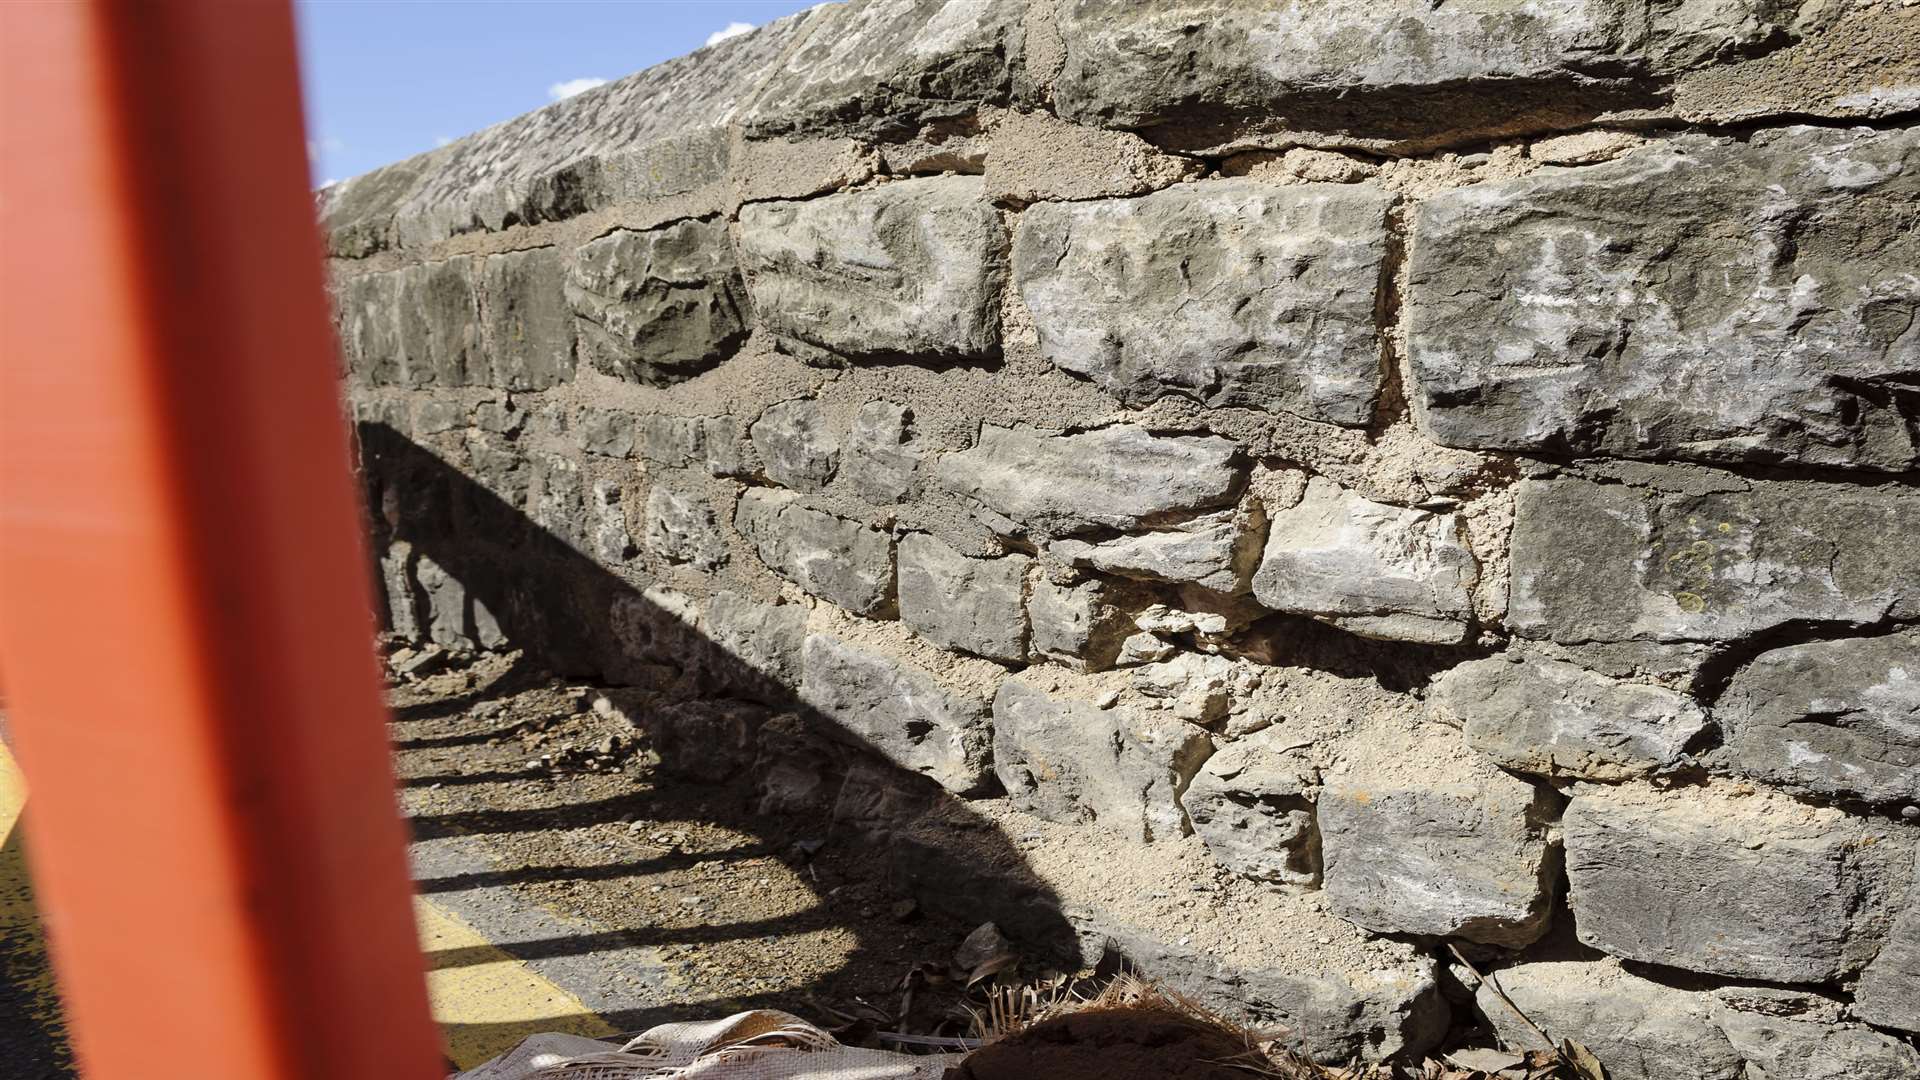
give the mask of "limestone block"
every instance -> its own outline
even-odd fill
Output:
[[[970,496],[1015,524],[1061,536],[1101,528],[1128,530],[1190,518],[1194,513],[1231,504],[1246,472],[1234,443],[1214,436],[1158,435],[1133,425],[1115,425],[1081,433],[1057,435],[983,424],[978,443],[970,450],[944,455],[934,467],[946,486]]]
[[[1920,131],[1804,128],[1758,133],[1749,141],[1690,136],[1644,148],[1612,162],[1580,169],[1545,169],[1517,180],[1468,186],[1423,201],[1415,217],[1408,295],[1410,357],[1424,428],[1449,446],[1704,460],[1771,461],[1902,471],[1920,464],[1920,439],[1899,389],[1919,377],[1920,238],[1892,223],[1920,210]]]
[[[1432,959],[1420,956],[1397,958],[1367,969],[1343,971],[1312,963],[1273,965],[1193,948],[1096,915],[1092,923],[1108,940],[1111,953],[1125,961],[1127,969],[1188,996],[1220,1014],[1245,1016],[1280,1034],[1277,1041],[1319,1062],[1342,1067],[1354,1061],[1417,1056],[1439,1044],[1448,1030],[1449,1011],[1435,979]]]
[[[887,401],[870,401],[860,407],[855,414],[845,445],[840,472],[861,496],[876,504],[903,503],[918,494],[925,453],[910,431],[912,412],[905,406]]]
[[[1578,788],[1562,822],[1571,902],[1582,942],[1624,958],[1730,977],[1810,984],[1835,980],[1859,970],[1879,947],[1912,864],[1912,843],[1867,820],[1766,793],[1736,794],[1713,787],[1664,792],[1638,786]]]
[[[658,483],[649,492],[645,505],[644,541],[648,550],[672,563],[687,563],[701,570],[712,571],[728,561],[728,549],[714,507],[706,497],[696,492],[678,489],[666,483]]]
[[[573,429],[581,449],[594,454],[616,458],[631,458],[634,453],[636,436],[635,419],[632,414],[621,410],[582,407],[579,411]]]
[[[600,372],[637,383],[662,385],[684,380],[725,359],[745,337],[748,327],[745,296],[724,219],[691,220],[644,231],[618,229],[587,243],[575,252],[566,277],[565,294],[580,335],[582,353]]]
[[[994,769],[1015,806],[1049,821],[1090,824],[1137,841],[1176,837],[1191,831],[1179,798],[1213,747],[1203,729],[1159,712],[1120,707],[1103,710],[1093,703],[1051,694],[1016,678],[1004,681],[994,699]]]
[[[1474,1005],[1506,1046],[1518,1049],[1553,1049],[1514,1011],[1515,1007],[1553,1040],[1573,1040],[1587,1046],[1604,1064],[1610,1080],[1745,1080],[1742,1055],[1732,1046],[1713,1017],[1712,1002],[1706,993],[1674,987],[1626,972],[1615,959],[1570,960],[1521,963],[1492,973],[1491,979],[1513,1004],[1508,1006],[1486,982],[1476,987]]]
[[[799,686],[808,612],[804,605],[761,603],[726,589],[713,594],[708,607],[708,625],[714,642],[729,656],[784,687],[791,688]]]
[[[399,335],[399,275],[394,273],[368,273],[337,283],[334,287],[336,299],[336,328],[347,370],[356,381],[366,386],[412,385],[403,366]]]
[[[859,615],[875,615],[890,606],[894,592],[893,538],[887,533],[804,505],[794,493],[752,488],[742,494],[734,518],[736,528],[752,544],[767,567],[812,594]]]
[[[1453,759],[1438,745],[1429,750],[1416,738],[1396,746],[1372,745],[1362,758],[1326,775],[1317,806],[1325,894],[1332,912],[1372,931],[1446,936],[1511,947],[1527,945],[1546,931],[1559,859],[1549,833],[1559,802],[1552,792],[1475,761]]]
[[[1685,70],[1729,52],[1758,48],[1792,32],[1794,6],[1747,0],[1710,5],[1664,0],[1648,8],[1599,0],[1559,0],[1546,7],[1490,0],[1434,5],[1423,0],[1341,0],[1281,5],[1245,0],[1074,0],[1061,6],[1057,24],[1067,52],[1053,89],[1057,113],[1072,121],[1140,131],[1161,145],[1205,146],[1225,140],[1225,132],[1330,132],[1349,144],[1418,147],[1467,132],[1495,133],[1523,123],[1533,129],[1574,124],[1610,108],[1657,105],[1652,86],[1634,81]]]
[[[992,764],[992,728],[987,703],[972,695],[943,689],[932,674],[905,661],[863,648],[829,634],[815,633],[805,638],[801,699],[839,726],[838,733],[881,755],[901,767],[927,776],[953,793],[973,793],[985,782]]]
[[[1033,315],[1043,353],[1058,366],[1090,378],[1128,404],[1143,404],[1172,393],[1216,406],[1246,406],[1349,425],[1370,421],[1379,389],[1380,355],[1375,308],[1386,244],[1387,194],[1375,188],[1345,185],[1282,186],[1237,179],[1174,188],[1140,198],[1030,207],[1021,217],[1014,250],[1015,282]]]
[[[1235,688],[1241,681],[1246,670],[1241,663],[1223,656],[1194,652],[1183,652],[1167,660],[1143,665],[1132,673],[1131,685],[1144,697],[1161,703],[1179,719],[1210,727],[1225,719],[1229,711]]]
[[[777,483],[798,491],[817,492],[825,488],[838,469],[841,449],[839,436],[825,424],[817,401],[809,397],[778,403],[766,409],[750,428],[750,435],[768,477]]]
[[[541,452],[532,458],[535,486],[531,501],[531,517],[536,525],[581,553],[590,553],[587,493],[584,479],[578,464],[570,458]]]
[[[971,115],[983,104],[1004,104],[1012,93],[1021,45],[1025,0],[966,0],[960,4],[913,0],[870,0],[866,3],[817,7],[807,13],[805,39],[757,84],[753,106],[742,119],[749,136],[851,134],[869,138],[910,136],[926,124]]]
[[[1920,491],[1807,482],[1750,481],[1719,475],[1708,487],[1605,484],[1567,477],[1518,484],[1512,545],[1509,627],[1522,636],[1572,643],[1640,640],[1665,642],[1737,640],[1795,620],[1864,624],[1919,617],[1920,548],[1904,539],[1920,532]],[[1655,470],[1651,479],[1664,485],[1667,470]],[[1682,471],[1671,478],[1686,482],[1693,474]]]
[[[648,460],[672,468],[684,467],[705,457],[707,430],[703,418],[663,414],[647,414],[637,420],[638,435],[637,446],[640,454]]]
[[[411,545],[403,541],[389,543],[378,560],[386,614],[386,630],[408,643],[416,643],[424,639],[425,621],[415,586],[414,556]]]
[[[475,644],[469,630],[466,586],[425,553],[421,552],[415,555],[415,575],[427,612],[426,637],[435,644],[452,651],[470,651]]]
[[[1837,1023],[1841,1003],[1806,991],[1737,987],[1717,990],[1711,994],[1713,1016],[1735,1049],[1747,1060],[1747,1076],[1753,1080],[1909,1080],[1920,1073],[1920,1053],[1909,1043],[1861,1025]]]
[[[1472,615],[1471,589],[1477,578],[1477,564],[1464,543],[1458,516],[1372,502],[1317,475],[1310,479],[1300,503],[1272,515],[1263,559],[1253,578],[1253,594],[1264,605],[1275,610],[1308,615],[1363,636],[1431,643],[1455,643],[1465,638]]]
[[[490,385],[516,391],[545,389],[572,380],[575,363],[573,328],[564,291],[566,260],[552,247],[492,255],[482,259],[477,285],[485,318],[485,340],[490,359]]]
[[[1689,697],[1661,687],[1615,681],[1564,661],[1508,654],[1467,662],[1445,672],[1434,683],[1432,699],[1440,713],[1462,725],[1468,745],[1509,769],[1542,775],[1616,781],[1642,776],[1677,764],[1689,743],[1707,727],[1706,713]]]
[[[1114,666],[1123,642],[1136,630],[1124,609],[1117,602],[1116,589],[1109,583],[1097,579],[1064,586],[1042,577],[1032,583],[1027,594],[1031,653],[1083,671],[1103,671]]]
[[[380,366],[397,373],[401,385],[454,387],[486,384],[492,375],[480,341],[480,323],[470,259],[456,258],[444,261],[418,264],[395,272],[398,364]]]
[[[1005,235],[996,213],[985,200],[978,177],[948,176],[908,180],[806,201],[753,203],[740,210],[739,244],[757,320],[787,350],[813,362],[832,364],[845,360],[909,360],[948,362],[991,358],[999,349],[998,293],[1005,270]]]
[[[514,509],[527,508],[533,472],[529,460],[514,443],[483,432],[469,431],[466,436],[467,463],[466,472],[483,488]]]
[[[922,637],[943,648],[972,654],[1007,663],[1023,663],[1027,655],[1027,626],[1024,602],[1024,579],[1032,559],[1016,553],[993,558],[975,558],[964,555],[932,535],[917,533],[902,538],[898,545],[898,596],[901,621]]]
[[[1070,563],[1108,573],[1148,580],[1196,584],[1220,593],[1233,594],[1245,592],[1260,558],[1265,524],[1264,514],[1256,507],[1246,512],[1234,509],[1204,514],[1171,527],[1096,541],[1061,539],[1049,545],[1050,552]]]
[[[1854,1011],[1859,1018],[1879,1026],[1920,1033],[1920,849],[1916,849],[1916,858],[1904,905],[1894,922],[1883,946],[1863,972],[1854,990]]]
[[[619,565],[634,555],[637,550],[629,531],[622,503],[622,488],[618,483],[602,480],[592,484],[593,537],[594,551],[603,565]]]
[[[1911,632],[1870,638],[1815,642],[1764,651],[1739,672],[1716,703],[1714,715],[1724,730],[1727,759],[1735,771],[1779,787],[1817,795],[1882,803],[1920,803],[1920,633]]]
[[[1309,887],[1319,882],[1319,854],[1314,833],[1312,794],[1318,783],[1317,771],[1299,751],[1294,739],[1273,727],[1219,747],[1194,776],[1183,799],[1195,832],[1218,863],[1251,880]]]
[[[415,417],[412,428],[415,435],[435,434],[453,430],[465,424],[465,410],[460,402],[444,399],[434,398],[420,403],[415,410]]]

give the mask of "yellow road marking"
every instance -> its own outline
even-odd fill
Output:
[[[43,1030],[64,1037],[64,1025],[52,972],[26,866],[19,822],[27,794],[24,780],[4,743],[0,743],[0,941],[10,946],[0,965],[0,978],[24,990],[30,1019]]]
[[[455,914],[423,898],[416,898],[416,913],[423,948],[429,952],[453,949],[472,950],[498,958],[428,972],[427,978],[435,1016],[441,1026],[450,1058],[461,1068],[470,1068],[515,1046],[528,1035],[544,1032],[561,1032],[602,1039],[617,1032],[571,994],[491,944],[486,937]]]
[[[427,981],[435,1019],[440,1025],[450,1058],[464,1070],[514,1047],[529,1034],[561,1031],[588,1037],[608,1037],[617,1032],[571,994],[496,947],[478,931],[451,912],[423,898],[415,898],[416,918],[424,951],[459,949],[481,957],[481,962],[428,972]],[[5,745],[0,743],[0,939],[16,939],[22,946],[2,976],[32,993],[35,1018],[57,1029],[61,1026],[58,1002],[16,829],[27,795],[24,781]]]

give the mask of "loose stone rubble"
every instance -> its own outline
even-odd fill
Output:
[[[1024,947],[1064,965],[1119,959],[1245,1018],[1287,1025],[1295,1044],[1328,1061],[1425,1053],[1475,1013],[1512,1046],[1537,1040],[1488,987],[1434,965],[1455,944],[1548,1034],[1591,1046],[1616,1078],[1911,1077],[1920,985],[1920,395],[1920,6],[1885,0],[1625,4],[1610,0],[1254,4],[1233,0],[852,0],[816,8],[318,193],[388,633],[454,651],[524,646],[557,670],[643,692],[694,782],[740,784],[743,806],[865,838],[921,906],[996,921]]]

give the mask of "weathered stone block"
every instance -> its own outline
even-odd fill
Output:
[[[1034,206],[1022,214],[1014,251],[1015,281],[1033,316],[1045,356],[1063,368],[1086,376],[1131,405],[1177,393],[1215,406],[1240,405],[1356,426],[1371,420],[1379,387],[1380,355],[1375,308],[1386,244],[1387,194],[1374,188],[1342,185],[1276,186],[1249,179],[1175,188],[1136,199]]]
[[[1896,918],[1882,947],[1862,973],[1854,991],[1854,1012],[1863,1020],[1880,1026],[1920,1033],[1920,849],[1918,847],[1904,905]]]
[[[578,464],[570,458],[542,452],[532,457],[534,488],[531,498],[531,515],[535,524],[582,553],[590,554],[587,494],[584,479]]]
[[[978,177],[951,176],[909,180],[808,201],[755,203],[740,210],[739,243],[758,322],[790,352],[817,361],[915,359],[934,362],[985,359],[997,354],[999,343],[998,291],[1005,273],[1005,234],[994,209],[985,201]]]
[[[1006,663],[1023,663],[1027,656],[1027,623],[1024,605],[1025,577],[1032,559],[1016,553],[993,558],[969,558],[931,535],[915,533],[900,539],[898,546],[898,597],[901,620],[917,634],[943,648],[970,653]]]
[[[812,594],[859,615],[874,615],[889,607],[894,595],[894,555],[892,538],[888,533],[805,506],[794,493],[752,488],[743,493],[735,512],[735,526],[757,551],[768,568]]]
[[[1412,238],[1408,297],[1410,357],[1423,425],[1439,442],[1453,446],[1708,460],[1780,461],[1901,471],[1920,463],[1913,407],[1902,391],[1919,375],[1920,238],[1893,223],[1920,211],[1920,132],[1792,128],[1741,140],[1687,137],[1646,148],[1612,162],[1581,169],[1547,169],[1518,180],[1461,187],[1421,203]]]
[[[1254,596],[1273,610],[1308,615],[1362,636],[1432,643],[1455,643],[1465,638],[1472,615],[1471,589],[1477,578],[1477,564],[1464,542],[1458,516],[1374,503],[1322,477],[1312,477],[1299,504],[1273,513],[1264,555],[1253,579]]]
[[[438,398],[433,398],[419,403],[414,411],[415,417],[412,427],[413,433],[417,435],[438,434],[464,426],[466,419],[465,410],[460,402]]]
[[[1706,714],[1690,697],[1661,687],[1619,682],[1563,661],[1505,654],[1452,667],[1435,681],[1432,699],[1442,714],[1462,724],[1468,745],[1509,769],[1542,775],[1615,781],[1642,776],[1677,764],[1688,746],[1708,725]]]
[[[644,541],[648,550],[670,562],[690,564],[698,569],[711,571],[725,564],[728,558],[727,544],[711,501],[699,493],[677,489],[662,482],[651,489],[645,504]]]
[[[1078,0],[1062,6],[1057,20],[1067,55],[1053,87],[1056,111],[1072,121],[1140,131],[1158,143],[1205,148],[1234,134],[1328,132],[1348,144],[1413,148],[1480,133],[1572,125],[1610,109],[1658,104],[1653,87],[1629,80],[1684,70],[1727,52],[1755,49],[1790,33],[1795,7],[1745,0],[1708,7],[1663,1],[1652,10],[1600,0],[1560,0],[1549,7],[1482,0],[1436,7],[1422,0],[1274,5],[1246,0],[1167,0],[1145,5],[1119,0]]]
[[[686,221],[646,231],[617,230],[583,245],[575,254],[567,275],[565,294],[578,326],[583,354],[598,369],[617,378],[659,386],[692,377],[730,355],[748,333],[746,302],[725,220]]]
[[[761,603],[727,590],[720,590],[711,597],[708,607],[708,625],[714,642],[731,657],[786,688],[798,687],[800,681],[808,612],[804,605]]]
[[[444,261],[420,264],[395,272],[398,364],[377,366],[396,373],[401,385],[454,387],[486,384],[492,375],[481,347],[479,310],[476,301],[470,259],[456,258]]]
[[[1194,652],[1183,652],[1165,661],[1145,665],[1132,673],[1131,686],[1146,698],[1157,700],[1177,718],[1208,727],[1214,727],[1227,717],[1235,692],[1250,671],[1240,663],[1223,656]]]
[[[622,488],[618,483],[602,480],[592,484],[593,537],[594,549],[601,563],[617,565],[632,557],[637,550],[628,528],[622,501]]]
[[[423,640],[425,623],[420,607],[422,602],[416,593],[414,559],[411,545],[401,540],[386,545],[386,550],[378,560],[386,615],[385,628],[404,641],[415,643]]]
[[[920,485],[920,473],[926,454],[910,431],[911,409],[889,401],[871,401],[861,406],[855,415],[847,438],[841,466],[842,475],[865,499],[878,504],[899,503],[917,495]]]
[[[1129,529],[1172,522],[1234,502],[1246,472],[1234,443],[1214,436],[1154,434],[1134,425],[1116,425],[1080,433],[1060,435],[983,425],[974,448],[942,457],[935,471],[944,484],[975,499],[1017,525],[1061,536],[1100,528]]]
[[[1049,694],[1016,678],[1003,681],[994,701],[994,770],[1016,806],[1050,821],[1096,824],[1119,835],[1142,841],[1181,836],[1191,831],[1179,798],[1213,747],[1203,729],[1158,712],[1121,707],[1103,710],[1092,703]]]
[[[1559,860],[1549,833],[1560,801],[1552,792],[1488,767],[1465,764],[1450,770],[1434,759],[1410,767],[1404,754],[1392,764],[1357,764],[1328,775],[1316,806],[1326,898],[1331,912],[1375,932],[1438,935],[1512,947],[1528,944],[1545,933]],[[1400,748],[1417,752],[1417,743]]]
[[[1252,880],[1309,887],[1319,882],[1319,852],[1314,831],[1313,806],[1310,795],[1318,782],[1317,772],[1292,739],[1273,727],[1221,747],[1198,769],[1183,798],[1195,832],[1215,859],[1234,872]]]
[[[475,647],[468,616],[468,594],[465,585],[424,553],[416,553],[414,568],[416,580],[427,611],[426,637],[435,644],[452,651],[469,651]]]
[[[1368,1061],[1419,1055],[1443,1041],[1450,1013],[1434,977],[1432,961],[1426,957],[1380,958],[1379,967],[1345,972],[1314,964],[1275,965],[1203,951],[1138,930],[1119,921],[1094,917],[1094,925],[1109,939],[1109,952],[1128,969],[1191,998],[1222,1015],[1245,1016],[1280,1033],[1278,1042],[1323,1063],[1345,1065],[1358,1059]]]
[[[1604,1063],[1609,1080],[1744,1080],[1743,1059],[1714,1020],[1711,1000],[1706,993],[1676,988],[1626,972],[1615,959],[1595,961],[1574,960],[1521,963],[1490,975],[1511,1006],[1485,981],[1476,988],[1474,1005],[1506,1046],[1531,1050],[1558,1049],[1558,1040],[1572,1040],[1586,1046]],[[1556,1042],[1549,1043],[1539,1037],[1535,1025]]]
[[[1206,514],[1167,528],[1098,541],[1063,539],[1049,545],[1050,552],[1073,564],[1127,577],[1198,585],[1227,595],[1245,592],[1261,555],[1265,523],[1264,514],[1256,508],[1246,512],[1236,509]]]
[[[768,407],[751,426],[750,435],[768,477],[778,484],[800,491],[817,492],[825,488],[837,470],[840,458],[840,437],[825,424],[817,400],[805,398],[782,402]]]
[[[1115,602],[1113,585],[1096,579],[1067,587],[1041,577],[1031,584],[1028,595],[1028,616],[1030,627],[1030,652],[1036,657],[1046,657],[1082,671],[1103,671],[1115,666],[1123,642],[1136,631],[1125,610]]]
[[[1741,670],[1715,704],[1715,717],[1724,730],[1727,759],[1734,769],[1746,775],[1793,791],[1879,803],[1920,803],[1920,632],[1831,641],[1790,646],[1762,653]]]
[[[335,286],[337,331],[348,372],[366,386],[406,385],[410,383],[402,364],[402,352],[399,339],[399,275],[392,273],[368,273],[340,282]]]
[[[1020,0],[974,0],[956,5],[926,0],[872,0],[866,3],[813,9],[807,13],[806,37],[756,88],[755,102],[742,121],[752,138],[780,135],[854,134],[869,138],[913,135],[925,124],[972,115],[982,104],[1004,104],[1013,90],[1025,3]]]
[[[541,390],[571,380],[575,363],[573,328],[564,294],[565,260],[555,248],[544,248],[491,255],[481,261],[478,288],[486,318],[486,344],[490,359],[490,384],[511,390]]]
[[[971,794],[985,783],[992,761],[992,727],[986,702],[969,694],[947,690],[928,672],[901,660],[865,649],[828,634],[814,633],[805,638],[801,698],[839,726],[839,733],[902,767],[927,776],[944,787],[959,794]]]
[[[1890,908],[1912,867],[1912,847],[1880,825],[1771,794],[1731,795],[1709,788],[1663,792],[1636,786],[1579,788],[1562,821],[1571,901],[1581,941],[1620,957],[1731,977],[1806,983],[1833,981],[1860,969],[1878,948],[1892,916]]]
[[[681,468],[703,458],[706,452],[706,429],[702,418],[665,414],[649,414],[639,418],[637,447],[641,455],[649,460],[668,467]]]
[[[1920,579],[1920,549],[1903,538],[1920,533],[1920,491],[1805,482],[1784,483],[1715,476],[1706,487],[1689,486],[1693,473],[1681,470],[1666,487],[1599,483],[1568,477],[1519,484],[1512,541],[1510,628],[1523,636],[1572,643],[1641,640],[1670,642],[1735,640],[1796,620],[1860,624],[1920,617],[1920,597],[1911,586]],[[1665,470],[1653,470],[1656,483],[1670,478]]]
[[[619,410],[582,407],[579,412],[573,430],[582,449],[590,453],[617,458],[630,458],[634,455],[636,437],[634,417],[629,413]]]
[[[1807,992],[1765,988],[1734,987],[1717,990],[1710,995],[1714,1017],[1735,1050],[1747,1060],[1747,1076],[1771,1080],[1907,1080],[1920,1074],[1920,1053],[1911,1044],[1861,1025],[1838,1023],[1842,1003]]]

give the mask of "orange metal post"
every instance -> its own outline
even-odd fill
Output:
[[[285,2],[16,2],[0,5],[0,645],[15,740],[30,786],[30,853],[79,1060],[89,1078],[219,1077],[414,1080],[442,1072],[419,962],[371,640],[370,603],[306,169],[291,17]]]

